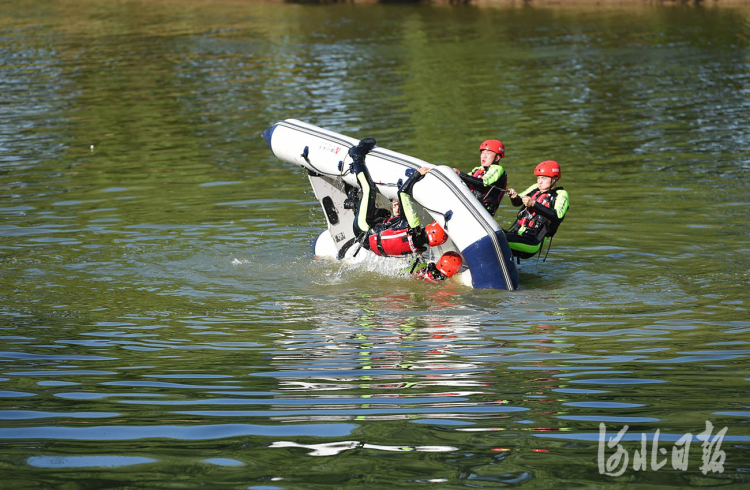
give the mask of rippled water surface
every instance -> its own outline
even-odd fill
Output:
[[[301,5],[243,2],[27,1],[0,4],[0,464],[3,488],[405,488],[592,487],[625,484],[643,487],[746,486],[750,469],[749,318],[750,14],[744,8],[664,7],[614,9],[521,9],[379,5]],[[472,290],[451,282],[434,286],[399,276],[393,263],[338,264],[313,260],[310,243],[326,223],[303,171],[277,161],[259,135],[269,124],[289,116],[356,137],[374,136],[382,146],[438,164],[472,168],[480,140],[499,137],[506,145],[510,185],[521,189],[532,183],[535,163],[550,158],[560,161],[572,205],[546,262],[522,262],[520,291]],[[495,217],[506,226],[515,214],[507,202]],[[672,449],[687,455],[683,468]],[[702,442],[708,421],[713,436]]]

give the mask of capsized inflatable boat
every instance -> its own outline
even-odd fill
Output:
[[[431,167],[431,171],[413,187],[412,200],[423,208],[424,212],[445,229],[451,239],[439,251],[455,250],[461,253],[468,270],[463,273],[463,282],[476,288],[489,288],[513,290],[518,287],[518,273],[504,234],[496,222],[451,168],[436,165],[377,146],[364,159],[379,193],[386,199],[396,199],[398,187],[412,172],[421,167]],[[351,159],[348,155],[349,148],[357,145],[360,140],[292,119],[287,119],[276,123],[264,131],[263,136],[273,152],[282,161],[306,168],[316,197],[322,206],[329,227],[314,242],[314,253],[319,256],[341,257],[355,241],[353,226],[355,211],[343,208],[348,190],[358,185],[354,174],[349,171]]]

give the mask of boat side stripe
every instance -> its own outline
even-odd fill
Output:
[[[323,139],[330,142],[338,144],[348,151],[348,149],[354,146],[350,143],[340,138],[334,137],[316,130],[284,121],[276,122],[276,126],[280,126]],[[318,174],[325,175],[339,177],[343,174],[331,173],[323,171],[308,162],[308,163]]]

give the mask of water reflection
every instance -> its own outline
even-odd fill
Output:
[[[309,456],[331,456],[336,455],[344,451],[358,449],[364,449],[394,452],[448,452],[457,450],[458,448],[447,446],[392,446],[369,444],[357,441],[344,441],[333,443],[316,444],[308,445],[300,444],[288,441],[278,441],[273,443],[270,447],[275,448],[294,447],[310,449]]]
[[[156,459],[143,457],[111,456],[38,456],[27,458],[26,463],[31,466],[38,468],[58,469],[75,468],[111,468],[157,462]]]

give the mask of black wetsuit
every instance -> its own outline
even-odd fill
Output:
[[[523,206],[520,210],[516,221],[505,234],[513,255],[519,258],[530,258],[540,250],[546,237],[553,237],[566,214],[569,204],[568,192],[561,188],[553,188],[541,194],[536,183],[516,197],[511,199],[511,203],[515,206],[523,205],[522,197],[528,195],[535,199],[533,207],[529,208]]]
[[[477,199],[481,202],[490,214],[494,216],[505,192],[507,181],[507,174],[501,165],[493,164],[486,168],[482,166],[474,168],[470,175],[462,172],[458,175],[468,186]]]

